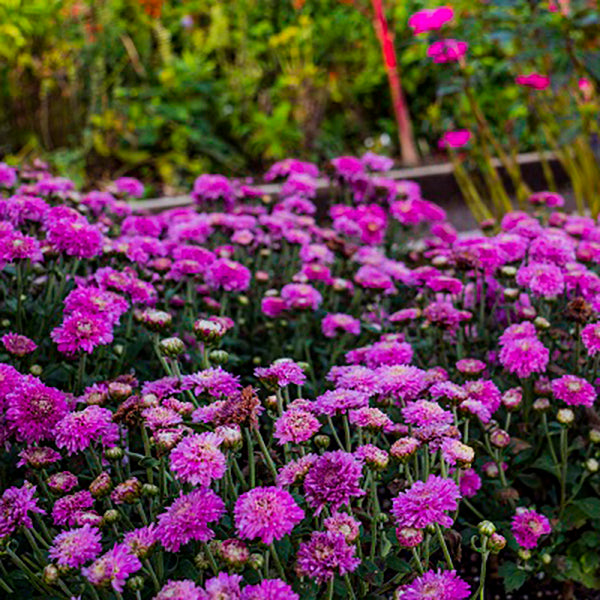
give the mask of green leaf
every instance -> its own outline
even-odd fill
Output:
[[[500,576],[504,579],[504,586],[507,593],[517,590],[524,584],[527,578],[526,572],[520,569],[515,563],[509,562],[505,562],[500,566],[499,571]]]
[[[600,518],[600,499],[598,498],[591,497],[579,500],[574,503],[577,507],[589,517],[595,519]]]

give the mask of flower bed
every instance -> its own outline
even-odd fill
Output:
[[[599,229],[593,219],[551,211],[562,202],[556,194],[534,194],[528,212],[508,213],[497,230],[460,238],[440,207],[421,198],[418,186],[377,176],[388,162],[374,155],[334,159],[335,200],[326,223],[314,220],[316,166],[291,160],[276,164],[264,179],[284,181],[279,199],[266,201],[256,189],[217,175],[201,175],[193,189],[196,208],[179,208],[152,215],[135,214],[125,200],[144,193],[139,181],[120,178],[109,190],[78,194],[70,181],[50,176],[41,164],[18,171],[1,165],[0,237],[2,354],[0,367],[1,435],[4,446],[0,519],[0,584],[4,593],[39,598],[274,599],[325,598],[483,599],[490,571],[511,592],[537,576],[598,588],[598,453],[600,418],[594,410],[600,339]],[[461,547],[478,555],[478,579],[464,569]]]

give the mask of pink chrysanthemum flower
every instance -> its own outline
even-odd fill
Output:
[[[56,423],[67,413],[67,403],[64,393],[54,388],[46,386],[37,378],[30,376],[24,376],[16,388],[6,396],[8,408],[6,414],[7,421],[18,439],[30,443],[51,439]]]
[[[276,482],[279,487],[296,485],[302,483],[306,475],[317,459],[317,455],[310,453],[296,460],[293,460],[285,464],[281,469],[278,474]]]
[[[257,487],[241,495],[237,500],[234,511],[236,527],[240,536],[247,539],[260,538],[263,543],[271,544],[274,539],[278,540],[290,533],[293,529],[304,517],[304,512],[296,503],[290,493],[283,489],[276,487]]]
[[[445,527],[451,527],[453,519],[445,513],[457,510],[460,494],[457,484],[451,479],[431,474],[426,481],[417,481],[407,490],[401,493],[393,501],[392,513],[400,527],[412,527],[421,529],[431,524],[438,523]]]
[[[340,313],[330,313],[324,317],[321,323],[322,332],[326,338],[333,338],[341,332],[350,334],[356,336],[360,334],[361,325],[360,324],[360,320],[346,314]]]
[[[77,523],[77,517],[82,513],[86,511],[92,507],[94,503],[94,499],[89,491],[83,490],[71,495],[58,499],[53,506],[52,515],[55,524],[73,526]]]
[[[337,574],[342,575],[353,571],[360,565],[360,560],[355,556],[357,547],[348,544],[342,534],[325,531],[314,531],[309,541],[301,544],[297,554],[297,571],[300,576],[306,576],[314,579],[320,583],[330,580]]]
[[[306,376],[302,367],[292,360],[287,358],[283,358],[275,361],[270,367],[259,367],[254,370],[254,375],[258,378],[267,382],[271,382],[280,387],[284,387],[292,383],[300,386],[304,384],[306,380]]]
[[[343,505],[349,505],[352,498],[364,495],[366,491],[360,487],[360,480],[362,476],[362,464],[352,454],[342,451],[325,452],[318,458],[308,472],[304,480],[304,488],[306,500],[309,506],[315,509],[315,513],[319,514],[326,505],[333,512]]]
[[[131,552],[140,558],[145,558],[158,542],[155,523],[151,523],[150,525],[129,531],[124,536],[123,543],[129,546]]]
[[[308,440],[320,429],[321,424],[315,416],[307,411],[299,409],[291,409],[284,412],[280,418],[275,423],[273,436],[278,440],[281,445],[290,442],[299,444]]]
[[[15,487],[9,487],[4,491],[0,500],[0,540],[13,533],[19,527],[33,528],[33,524],[29,513],[34,513],[43,514],[44,510],[37,506],[37,499],[33,498],[36,492],[36,487],[26,481],[21,488]]]
[[[377,408],[367,407],[350,410],[348,414],[349,420],[350,423],[360,428],[364,428],[372,432],[382,431],[391,427],[393,423],[386,413]]]
[[[293,591],[290,585],[279,579],[267,579],[258,584],[246,586],[242,591],[241,600],[299,600],[299,595]]]
[[[216,174],[202,174],[195,180],[193,190],[191,194],[197,204],[203,204],[209,201],[215,201],[221,199],[225,204],[228,209],[233,207],[235,200],[235,192],[232,184],[225,176]]]
[[[413,350],[410,344],[402,341],[393,340],[383,340],[368,346],[349,351],[346,355],[346,360],[351,364],[357,364],[361,363],[372,369],[386,365],[402,365],[410,363],[413,357]]]
[[[55,438],[58,448],[66,448],[69,454],[73,454],[85,450],[94,442],[99,442],[105,446],[113,446],[119,438],[119,430],[117,425],[112,422],[113,413],[109,410],[92,404],[81,411],[69,413],[58,422],[55,429]]]
[[[110,583],[113,589],[119,592],[123,592],[123,586],[130,575],[140,570],[142,565],[139,559],[131,553],[129,547],[124,544],[115,544],[113,548],[100,557],[90,566],[82,569],[82,574],[95,586],[99,587]]]
[[[281,290],[280,296],[285,301],[288,308],[304,310],[308,309],[315,310],[319,307],[323,300],[322,296],[315,288],[308,284],[296,283],[292,283],[284,286]]]
[[[541,536],[547,534],[551,533],[552,529],[549,520],[542,514],[538,513],[532,509],[526,509],[521,507],[517,509],[516,513],[512,521],[512,531],[518,544],[522,547],[528,549],[532,549],[536,547]]]
[[[360,365],[354,365],[350,366],[333,366],[330,370],[327,379],[335,384],[336,387],[363,393],[368,397],[373,395],[381,391],[381,384],[379,380],[377,371]]]
[[[552,381],[552,391],[554,396],[558,399],[563,401],[570,406],[581,405],[589,407],[593,405],[597,397],[595,389],[589,382],[582,378],[572,375],[565,375]]]
[[[219,367],[213,367],[182,377],[181,387],[184,390],[192,389],[196,395],[204,393],[208,394],[216,398],[223,396],[233,396],[240,388],[239,377],[230,373]]]
[[[559,266],[549,263],[534,263],[520,268],[517,273],[516,280],[519,285],[524,287],[528,287],[534,295],[546,298],[554,298],[561,294],[564,290],[564,279],[562,271]]]
[[[433,63],[438,63],[457,62],[465,55],[468,49],[468,45],[466,42],[453,39],[443,39],[435,42],[430,45],[427,51],[428,56],[433,59]]]
[[[527,378],[533,373],[541,373],[545,372],[550,358],[548,349],[535,337],[519,339],[507,344],[501,349],[499,358],[501,363],[505,369],[521,378]]]
[[[78,480],[76,476],[69,471],[62,471],[64,472],[54,473],[47,478],[46,483],[51,490],[57,493],[67,493],[78,486]]]
[[[216,577],[208,579],[205,585],[205,591],[202,600],[241,600],[241,593],[240,584],[242,581],[242,576],[235,574],[229,574],[221,571]]]
[[[442,442],[441,449],[442,457],[448,464],[453,465],[459,464],[461,467],[470,466],[474,459],[474,450],[469,446],[454,438],[447,438]]]
[[[363,392],[347,389],[336,389],[327,391],[316,398],[314,405],[314,413],[332,416],[336,414],[346,414],[350,409],[368,408],[369,396]]]
[[[49,550],[49,555],[59,566],[77,569],[83,566],[86,562],[96,559],[102,550],[101,540],[102,538],[100,530],[87,524],[80,528],[73,529],[59,533],[53,540],[53,544]]]
[[[114,181],[114,187],[119,193],[124,194],[130,196],[134,198],[141,198],[144,193],[144,185],[138,179],[131,177],[120,177]]]
[[[113,340],[113,325],[109,320],[98,315],[75,312],[66,316],[61,326],[54,328],[51,333],[51,338],[58,346],[60,352],[71,355],[81,351],[88,353],[92,353],[97,346],[110,344]]]
[[[350,515],[342,512],[337,512],[324,520],[324,525],[327,531],[337,534],[342,534],[348,544],[355,542],[358,538],[360,531],[360,522]]]
[[[238,292],[245,291],[250,287],[251,273],[247,268],[240,263],[226,258],[222,258],[215,261],[208,266],[205,275],[205,281],[210,288],[215,290],[222,289],[229,292],[233,291]]]
[[[501,393],[495,384],[491,380],[477,379],[479,380],[466,382],[463,387],[469,398],[477,401],[484,405],[491,415],[500,407],[502,399]]]
[[[433,571],[431,570],[418,577],[411,583],[400,588],[400,595],[403,600],[463,600],[469,597],[471,592],[470,586],[457,575],[455,571]]]
[[[213,480],[221,479],[227,470],[227,459],[220,449],[223,439],[211,431],[189,436],[183,439],[171,453],[170,458],[170,468],[179,480],[196,485],[209,486]]]
[[[425,376],[425,372],[416,367],[407,365],[394,365],[381,367],[376,372],[376,376],[379,381],[382,396],[405,401],[415,400],[428,386]]]
[[[499,343],[502,347],[517,340],[535,337],[537,336],[537,331],[533,323],[525,321],[518,324],[512,325],[505,329],[499,339]]]
[[[454,418],[452,413],[444,409],[437,403],[426,400],[419,400],[410,403],[403,407],[401,412],[406,422],[418,426],[441,425],[448,425],[454,423]]]
[[[61,455],[55,450],[51,448],[42,446],[31,446],[20,451],[19,455],[20,459],[17,465],[19,467],[28,465],[33,468],[39,468],[48,466],[55,463],[61,459]]]
[[[595,356],[600,350],[600,323],[593,323],[585,326],[581,331],[581,339],[590,356]]]
[[[202,590],[196,586],[194,582],[190,580],[179,580],[177,581],[169,580],[161,589],[157,595],[152,600],[204,600],[205,596]]]
[[[22,357],[34,351],[37,347],[34,341],[23,335],[15,333],[8,333],[3,335],[1,339],[2,343],[8,352],[18,357]]]
[[[477,359],[471,358],[466,358],[457,361],[456,366],[458,371],[467,375],[476,375],[484,371],[487,365],[482,361]]]
[[[165,512],[158,516],[158,526],[156,530],[156,536],[167,550],[171,552],[177,552],[181,546],[192,540],[208,541],[214,536],[214,532],[208,527],[209,523],[220,520],[225,511],[224,503],[216,493],[209,489],[197,489],[186,495],[180,496],[167,508]]]
[[[467,498],[471,498],[475,496],[481,487],[482,484],[481,479],[474,469],[466,469],[461,472],[459,483],[460,492],[462,497]]]
[[[95,257],[102,253],[102,248],[104,239],[100,231],[96,227],[91,225],[78,212],[76,218],[56,218],[52,211],[56,210],[51,208],[46,219],[47,235],[48,242],[65,254],[81,259],[87,259]]]
[[[80,286],[71,291],[64,300],[65,314],[69,314],[77,312],[83,313],[87,315],[100,315],[105,319],[109,320],[112,324],[117,324],[121,316],[127,311],[129,306],[127,301],[121,296],[113,292],[90,286]]]

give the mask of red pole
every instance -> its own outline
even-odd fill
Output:
[[[419,158],[414,139],[410,117],[401,85],[400,77],[398,71],[396,54],[392,38],[388,25],[382,0],[371,0],[375,15],[374,24],[381,47],[390,89],[397,126],[402,160],[405,164],[414,165],[419,163]]]

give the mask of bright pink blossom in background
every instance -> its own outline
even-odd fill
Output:
[[[453,148],[459,148],[463,147],[467,145],[471,139],[472,135],[469,130],[457,130],[455,131],[451,131],[444,133],[442,137],[439,141],[439,146],[442,148],[448,147]]]
[[[409,27],[413,28],[413,33],[417,35],[424,32],[438,30],[445,24],[451,21],[454,16],[454,11],[452,7],[448,6],[444,6],[434,9],[425,9],[412,14],[408,21]]]
[[[532,73],[528,75],[519,75],[515,78],[515,82],[520,85],[534,89],[538,90],[542,90],[547,89],[550,85],[550,77],[537,73]]]
[[[441,63],[456,62],[463,58],[468,49],[468,45],[466,42],[453,39],[446,39],[442,40],[438,40],[430,45],[427,51],[427,55],[433,59],[434,63]]]

